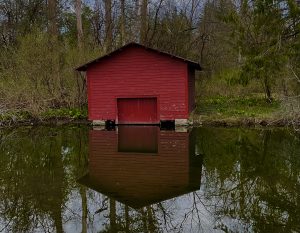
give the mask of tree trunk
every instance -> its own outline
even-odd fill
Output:
[[[125,16],[125,0],[121,0],[121,9],[120,24],[120,33],[121,41],[121,45],[124,45],[126,40],[125,23],[126,25]]]
[[[101,46],[101,32],[100,34],[101,29],[100,14],[101,10],[99,9],[101,8],[100,5],[101,5],[100,2],[102,0],[95,0],[95,6],[94,10],[95,14],[94,23],[95,24],[94,28],[95,26],[94,37],[96,44],[99,44],[97,45]]]
[[[112,1],[110,0],[104,0],[105,2],[105,30],[106,34],[105,41],[105,48],[106,52],[107,52],[111,51],[112,47]]]
[[[148,9],[148,0],[142,0],[141,9],[140,13],[141,12],[140,16],[141,20],[140,31],[140,43],[145,44],[147,41],[147,34],[148,28],[147,23],[147,19],[148,13],[147,15]]]
[[[86,192],[86,188],[82,186],[80,186],[80,192],[82,203],[82,231],[80,232],[85,233],[87,233],[87,215],[88,211],[87,202]]]
[[[83,45],[83,29],[82,24],[81,7],[81,0],[75,0],[75,7],[76,15],[77,29],[77,33],[78,45],[79,49],[82,49]]]
[[[133,25],[133,31],[132,29],[130,36],[132,37],[130,38],[132,41],[136,41],[139,42],[140,38],[140,34],[139,36],[140,30],[140,1],[142,0],[135,0],[134,3],[135,3],[134,8],[133,16],[134,20]]]
[[[48,31],[52,37],[57,37],[58,35],[58,30],[57,13],[57,6],[58,8],[57,0],[48,0]]]
[[[287,97],[288,95],[288,90],[286,82],[286,79],[283,79],[282,82],[283,91],[284,97]]]
[[[142,225],[143,223],[143,231],[144,233],[148,233],[149,231],[148,230],[147,219],[147,215],[144,208],[142,208],[141,211],[142,223],[143,221]]]
[[[129,213],[129,209],[128,205],[125,205],[125,232],[128,233],[130,232],[129,228],[130,230],[130,221],[129,217],[130,219]]]
[[[117,232],[116,221],[116,201],[112,198],[110,198],[110,217],[109,215],[110,219],[110,229],[111,231],[109,232]]]
[[[271,88],[270,86],[267,78],[264,78],[264,83],[265,93],[266,95],[267,101],[271,103],[272,101]]]
[[[56,105],[58,105],[64,101],[65,90],[64,85],[64,80],[61,75],[60,72],[61,66],[60,68],[60,63],[61,51],[59,48],[60,43],[59,42],[58,38],[59,34],[58,19],[58,12],[59,0],[48,0],[48,23],[49,43],[49,47],[51,52],[50,57],[51,55],[51,64],[48,65],[51,66],[51,80],[53,87],[54,91],[53,96],[56,100],[55,106]]]
[[[155,225],[153,214],[152,207],[150,206],[148,206],[146,207],[147,211],[148,221],[149,231],[151,232],[155,232],[158,230],[154,228],[156,228]]]

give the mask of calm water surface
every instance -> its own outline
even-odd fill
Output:
[[[300,138],[290,130],[282,129],[243,129],[197,128],[184,132],[167,131],[154,127],[120,127],[112,131],[96,130],[86,127],[27,127],[15,129],[0,129],[0,232],[152,232],[300,232]]]

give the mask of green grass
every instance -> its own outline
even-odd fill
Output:
[[[41,116],[42,119],[57,118],[62,118],[79,119],[86,119],[87,117],[87,109],[71,108],[72,109],[65,108],[62,108],[58,109],[50,109],[42,113]]]
[[[30,113],[26,111],[8,111],[4,113],[0,113],[0,123],[3,122],[17,122],[31,120],[36,119],[34,120],[39,120],[60,119],[68,119],[72,120],[85,119],[87,118],[87,110],[86,108],[82,109],[76,108],[62,108],[58,109],[47,109],[49,110],[43,112],[39,115],[38,116],[34,116]]]
[[[16,112],[12,111],[6,111],[8,112],[0,113],[0,122],[13,121],[20,121],[27,120],[31,118],[32,118],[30,114],[28,112],[24,111],[20,111]]]
[[[278,100],[274,100],[272,103],[268,103],[265,98],[259,97],[231,97],[233,98],[222,96],[213,97],[205,98],[198,100],[197,105],[195,112],[196,115],[201,115],[210,118],[214,119],[231,118],[270,118],[278,111],[280,107],[280,103]]]

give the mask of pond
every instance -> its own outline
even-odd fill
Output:
[[[111,130],[95,129],[84,126],[67,126],[53,127],[41,126],[0,130],[0,232],[228,232],[300,232],[300,138],[293,131],[286,129],[206,128],[197,128],[177,131],[163,130],[154,126],[135,127],[123,126]]]

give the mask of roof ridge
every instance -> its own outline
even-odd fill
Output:
[[[86,71],[88,67],[89,66],[98,62],[103,59],[111,56],[117,53],[122,51],[124,49],[131,46],[137,46],[145,49],[148,50],[159,53],[163,55],[168,56],[171,58],[177,59],[187,63],[192,66],[196,69],[198,70],[202,70],[200,64],[194,61],[178,56],[161,50],[152,48],[133,41],[124,45],[113,51],[90,61],[79,66],[75,68],[75,70],[80,71]]]

